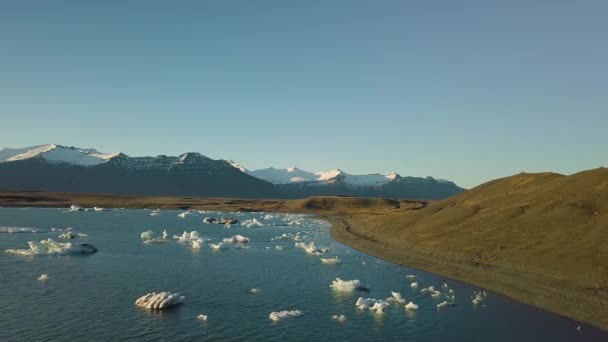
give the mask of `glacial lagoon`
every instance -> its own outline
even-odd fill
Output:
[[[0,232],[0,341],[76,341],[145,340],[183,341],[205,340],[228,341],[360,341],[379,340],[402,341],[593,341],[608,340],[607,332],[514,301],[488,291],[478,304],[473,304],[474,294],[482,289],[365,255],[331,239],[328,224],[309,216],[265,213],[235,213],[133,210],[87,211],[68,211],[64,209],[0,208],[0,227],[14,227]],[[53,240],[63,242],[59,237],[68,227],[82,235],[71,242],[89,244],[98,249],[97,253],[63,255],[56,253],[30,256],[5,253],[8,249],[26,249],[29,241]],[[147,293],[160,291],[180,292],[185,302],[163,311],[138,308],[134,301]],[[386,302],[383,311],[355,306],[360,297]],[[234,217],[240,222],[230,226],[202,223],[205,217]],[[145,244],[140,234],[149,230],[160,240],[164,229],[167,233],[166,241]],[[172,237],[185,232],[197,231],[198,246],[185,239],[181,242]],[[221,242],[238,235],[248,238],[249,242],[243,243]],[[336,278],[344,280],[337,289],[329,287]],[[399,292],[404,301],[391,300],[392,292]],[[405,303],[417,304],[418,310],[406,310]],[[301,313],[293,316],[277,314],[282,311]],[[197,319],[202,313],[208,320]],[[241,225],[245,220],[250,227]]]

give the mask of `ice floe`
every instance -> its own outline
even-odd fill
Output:
[[[367,309],[374,311],[378,314],[382,314],[387,307],[389,307],[389,303],[386,301],[378,299],[371,298],[367,298],[359,297],[355,304],[357,308],[362,310]]]
[[[42,281],[47,281],[49,279],[48,274],[44,274],[40,275],[37,279],[37,280]]]
[[[161,237],[157,237],[156,233],[150,230],[149,231],[141,232],[140,237],[143,242],[143,243],[150,244],[155,244],[171,242],[169,241],[167,231],[163,229],[163,233]]]
[[[339,278],[337,278],[328,286],[331,288],[336,291],[343,292],[351,292],[361,287],[360,282],[360,280],[343,280]]]
[[[303,314],[301,311],[297,310],[282,310],[284,311],[272,312],[270,313],[269,318],[273,321],[279,321],[287,318],[298,317],[302,315]]]
[[[252,219],[248,220],[246,220],[241,222],[241,226],[247,227],[248,228],[259,227],[263,227],[264,225],[265,224],[259,221],[255,218]]]
[[[330,250],[326,248],[318,248],[314,242],[307,243],[303,242],[295,242],[295,247],[303,249],[307,254],[314,255],[320,255],[324,253],[328,253]]]
[[[209,247],[214,250],[222,250],[228,248],[224,245],[225,244],[221,242],[216,244],[211,243],[210,242]]]
[[[346,316],[342,314],[338,315],[332,315],[331,319],[339,322],[345,322],[346,320]]]
[[[412,284],[410,285],[412,289],[417,289],[419,286],[418,282],[412,282],[414,283],[410,283]]]
[[[207,322],[205,321],[208,321],[208,316],[206,315],[200,314],[197,316],[197,320],[203,321]]]
[[[248,290],[247,293],[253,294],[257,294],[257,293],[261,292],[261,289],[259,288],[252,288]]]
[[[87,238],[88,236],[87,234],[79,233],[69,230],[67,231],[66,231],[60,235],[59,236],[60,239],[69,240],[77,238]]]
[[[0,233],[48,233],[48,230],[46,230],[30,227],[0,227]]]
[[[332,265],[335,264],[339,264],[342,262],[340,258],[336,256],[337,257],[329,258],[320,258],[321,262],[324,264]]]
[[[404,306],[406,310],[408,310],[413,311],[418,310],[418,305],[414,303],[411,300],[409,303]]]
[[[406,275],[405,277],[409,279],[414,279],[418,276],[414,275]]]
[[[60,255],[75,254],[89,254],[97,252],[96,248],[89,244],[85,244],[68,242],[63,243],[54,241],[50,238],[39,242],[35,241],[28,241],[29,249],[8,249],[4,252],[11,254],[28,256],[48,254],[56,254]]]
[[[482,304],[483,304],[487,295],[485,291],[479,290],[481,291],[475,292],[475,291],[473,292],[472,303],[477,305]]]
[[[391,291],[391,298],[390,296],[387,300],[387,302],[392,302],[401,304],[405,304],[406,302],[406,301],[402,296],[400,292]]]
[[[223,242],[226,243],[234,243],[232,244],[241,243],[246,243],[250,242],[250,239],[244,236],[240,235],[235,235],[231,237],[223,239]]]
[[[135,304],[140,307],[150,309],[165,309],[169,307],[183,303],[184,299],[184,296],[182,296],[178,293],[174,293],[166,291],[158,293],[155,292],[149,293],[141,297],[136,300]]]

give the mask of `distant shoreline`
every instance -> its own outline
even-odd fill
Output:
[[[68,207],[73,203],[83,207],[93,207],[147,209],[199,209],[223,211],[256,211],[301,213],[314,214],[331,224],[330,235],[336,240],[365,253],[393,262],[478,286],[533,306],[579,321],[608,330],[608,320],[605,314],[599,314],[608,311],[608,307],[600,300],[585,292],[574,292],[563,287],[552,279],[522,267],[521,271],[515,272],[499,263],[481,265],[463,254],[457,254],[406,244],[402,241],[396,241],[399,245],[394,245],[381,235],[376,237],[372,234],[374,222],[390,220],[394,214],[425,208],[430,203],[425,201],[409,201],[340,197],[319,197],[299,200],[265,199],[246,199],[136,196],[31,192],[0,191],[0,205],[4,207],[45,207],[49,208]],[[469,301],[467,297],[460,301]]]

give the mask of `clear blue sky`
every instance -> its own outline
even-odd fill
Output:
[[[608,1],[484,1],[285,1],[60,1],[5,0],[0,2],[0,146],[16,147],[53,143],[95,148],[105,152],[121,151],[130,155],[175,154],[194,150],[214,158],[232,158],[253,169],[269,166],[286,167],[293,164],[312,171],[339,167],[351,173],[396,171],[402,175],[431,176],[450,179],[467,188],[491,179],[524,171],[552,171],[568,173],[608,164]]]

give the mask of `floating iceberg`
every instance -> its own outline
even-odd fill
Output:
[[[474,292],[473,295],[472,303],[477,305],[479,304],[483,304],[484,301],[487,296],[486,292],[481,290],[478,292]]]
[[[412,282],[414,283],[410,283],[412,284],[410,285],[412,289],[414,289],[418,288],[419,285],[418,282]]]
[[[47,274],[44,274],[40,275],[37,279],[37,280],[42,281],[47,281],[49,277],[48,276]]]
[[[167,292],[154,293],[156,292],[149,293],[141,297],[136,300],[135,304],[140,307],[150,309],[165,309],[169,307],[183,303],[184,299],[184,296],[182,296],[178,293],[172,293],[167,291]]]
[[[374,311],[379,314],[383,313],[385,308],[389,307],[389,303],[383,300],[376,299],[372,298],[367,298],[359,297],[355,304],[357,308],[362,310],[367,309]]]
[[[209,246],[211,249],[216,250],[221,250],[226,249],[226,246],[221,242],[217,244],[210,243]]]
[[[87,234],[79,233],[69,230],[63,233],[64,234],[59,235],[59,238],[67,240],[69,240],[77,238],[87,238],[88,236]]]
[[[414,275],[406,275],[405,277],[409,279],[414,279],[418,276]]]
[[[324,264],[339,264],[341,263],[341,259],[340,258],[336,256],[337,257],[329,258],[320,258],[321,262]]]
[[[89,254],[97,252],[96,248],[89,244],[84,244],[67,242],[65,243],[57,242],[51,239],[47,239],[39,242],[33,241],[28,241],[29,249],[8,249],[4,252],[11,254],[29,256],[47,254],[56,254],[60,255],[75,254]]]
[[[406,310],[408,310],[413,311],[418,310],[418,305],[417,305],[414,303],[410,301],[409,303],[404,306]]]
[[[346,321],[346,316],[342,314],[338,315],[334,315],[331,317],[333,321],[334,320],[339,322],[343,322]]]
[[[447,301],[444,301],[439,304],[437,304],[437,309],[439,309],[449,306],[453,305],[454,304]]]
[[[390,297],[386,300],[389,302],[392,302],[401,304],[405,304],[406,301],[402,296],[400,292],[396,292],[392,291],[391,292],[392,297]]]
[[[206,315],[200,314],[197,316],[197,320],[204,321],[206,322],[208,320],[208,316]]]
[[[241,221],[241,226],[248,227],[246,228],[259,227],[263,227],[264,225],[263,223],[254,218],[252,219],[243,221],[242,223]]]
[[[247,291],[247,292],[251,294],[255,294],[261,292],[261,289],[259,288],[252,288]]]
[[[192,241],[201,240],[201,237],[198,231],[193,231],[189,232],[185,231],[180,235],[175,235],[172,237],[180,242],[188,242]]]
[[[325,248],[318,248],[313,241],[307,244],[308,243],[303,242],[295,242],[295,247],[303,249],[307,254],[314,255],[321,255],[321,254],[329,252],[329,249]]]
[[[48,233],[48,230],[44,230],[36,228],[30,227],[0,227],[0,233]]]
[[[280,320],[288,318],[301,316],[303,314],[301,311],[297,310],[285,310],[283,311],[275,312],[271,312],[269,316],[269,318],[273,321],[280,321]]]
[[[339,278],[337,278],[329,285],[333,290],[343,292],[351,292],[355,290],[356,289],[360,288],[360,280],[343,280]]]
[[[251,240],[250,239],[241,235],[234,235],[236,236],[231,236],[233,237],[223,239],[223,242],[226,243],[247,243]]]
[[[77,205],[71,205],[69,209],[67,210],[70,211],[85,211],[85,209]]]
[[[166,230],[163,230],[162,238],[158,238],[156,235],[153,231],[146,231],[142,233],[141,233],[140,237],[143,241],[144,243],[149,244],[153,244],[164,243],[169,242],[168,237]]]

